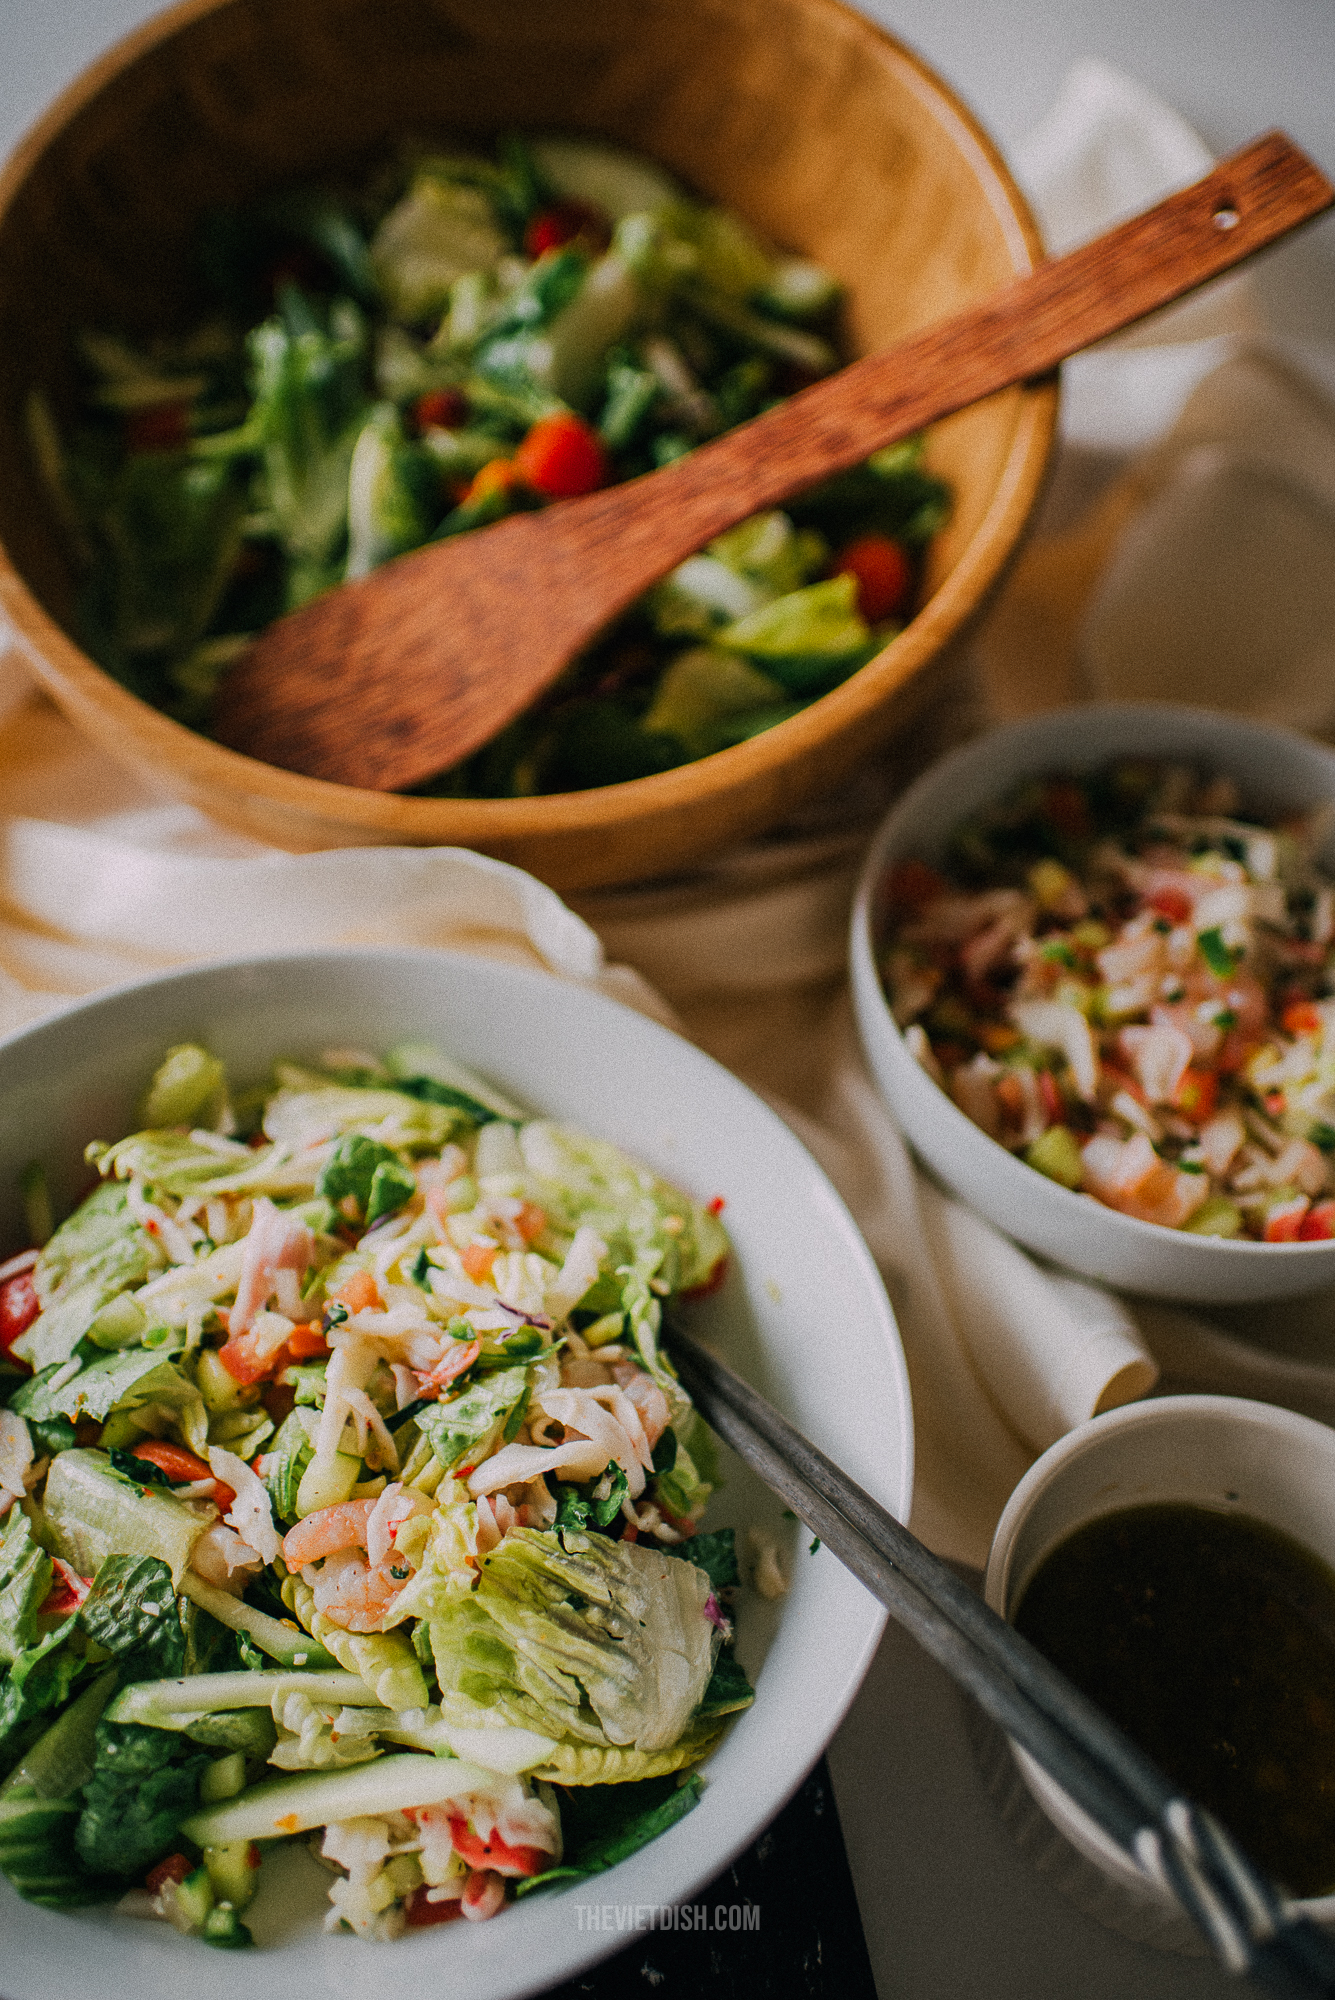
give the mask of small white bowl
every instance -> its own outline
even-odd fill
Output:
[[[1335,1569],[1335,1428],[1265,1403],[1221,1396],[1180,1396],[1130,1405],[1085,1422],[1042,1455],[1015,1488],[996,1528],[986,1573],[985,1596],[990,1607],[1009,1620],[1040,1563],[1054,1547],[1083,1525],[1131,1506],[1179,1502],[1250,1517],[1285,1533]],[[1106,1879],[1108,1892],[1101,1896],[1069,1877],[1066,1885],[1075,1898],[1114,1927],[1173,1950],[1202,1950],[1197,1933],[1162,1883],[1141,1869],[1025,1751],[1011,1743],[1013,1758],[1036,1801],[1071,1846]],[[1335,1893],[1302,1900],[1297,1907],[1323,1925],[1335,1926]]]
[[[882,823],[868,853],[854,906],[851,929],[851,978],[857,1019],[867,1060],[891,1111],[917,1153],[951,1190],[1023,1245],[1075,1271],[1131,1292],[1201,1303],[1232,1304],[1297,1295],[1335,1283],[1335,1241],[1280,1244],[1203,1237],[1134,1219],[1052,1181],[987,1136],[926,1073],[909,1051],[886,1001],[877,967],[878,889],[889,866],[902,858],[939,859],[953,830],[974,812],[996,803],[1026,777],[1093,769],[1120,756],[1183,759],[1229,775],[1241,785],[1245,809],[1269,817],[1335,803],[1335,752],[1288,730],[1202,710],[1162,704],[1127,703],[1064,708],[994,731],[943,759],[910,788]],[[1323,864],[1335,874],[1335,859],[1327,848]]]
[[[98,997],[0,1042],[0,1259],[25,1242],[16,1178],[29,1159],[41,1159],[61,1214],[86,1187],[85,1144],[131,1130],[135,1105],[167,1045],[203,1040],[242,1082],[263,1078],[276,1057],[310,1056],[330,1046],[382,1048],[407,1039],[434,1042],[489,1076],[522,1103],[612,1140],[698,1196],[723,1195],[734,1256],[725,1286],[690,1309],[691,1324],[901,1520],[912,1492],[912,1420],[906,1371],[889,1302],[871,1256],[831,1185],[777,1116],[709,1057],[663,1027],[587,988],[526,968],[443,951],[367,948],[261,957],[161,976]],[[758,1695],[704,1767],[705,1793],[689,1817],[605,1875],[570,1892],[531,1898],[491,1922],[413,1931],[389,1946],[321,1932],[329,1879],[300,1846],[270,1856],[249,1918],[260,1946],[239,1975],[234,1962],[161,1924],[145,1924],[105,1907],[61,1913],[22,1903],[0,1879],[1,1980],[7,2000],[42,2000],[76,1992],[86,2000],[233,1999],[242,1983],[253,2000],[323,2000],[390,1980],[407,1991],[467,1993],[471,2000],[511,2000],[573,1977],[626,1940],[588,1918],[592,1904],[631,1908],[641,1928],[717,1875],[767,1825],[822,1752],[862,1680],[886,1615],[827,1550],[810,1556],[796,1533],[788,1537],[792,1587],[779,1604],[748,1594],[739,1612],[739,1650]],[[726,1480],[708,1524],[781,1530],[779,1503],[728,1453]]]

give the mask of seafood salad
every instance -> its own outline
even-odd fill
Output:
[[[753,1694],[732,1647],[732,1531],[703,1532],[713,1445],[658,1345],[663,1302],[718,1283],[728,1255],[718,1199],[696,1202],[608,1143],[531,1115],[431,1047],[329,1051],[314,1064],[279,1064],[268,1088],[242,1094],[207,1049],[171,1048],[149,1086],[135,1133],[88,1148],[97,1186],[54,1230],[38,1170],[24,1182],[34,1244],[0,1265],[0,1866],[18,1893],[55,1909],[108,1898],[223,1947],[252,1941],[243,1918],[266,1844],[307,1839],[331,1871],[329,1926],[386,1939],[409,1927],[496,1916],[511,1899],[609,1867],[676,1822],[700,1794],[697,1766]]]
[[[1046,1176],[1137,1219],[1206,1235],[1282,1244],[1335,1238],[1335,886],[1314,860],[1320,826],[1315,819],[1267,825],[1241,813],[1236,783],[1174,764],[1127,759],[1094,772],[1035,779],[954,832],[941,869],[913,859],[892,868],[882,888],[880,972],[910,1052],[979,1127]]]

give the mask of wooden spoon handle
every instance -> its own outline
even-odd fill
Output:
[[[845,369],[673,465],[653,480],[652,513],[637,523],[634,487],[578,503],[592,514],[601,501],[616,509],[618,537],[645,535],[647,551],[663,551],[664,524],[671,520],[671,540],[683,552],[699,547],[726,527],[866,458],[868,454],[1017,382],[1044,375],[1058,363],[1225,271],[1335,201],[1335,188],[1282,133],[1259,137],[1199,181],[1083,247],[1045,265],[979,304]],[[629,570],[635,567],[625,540],[618,551]]]

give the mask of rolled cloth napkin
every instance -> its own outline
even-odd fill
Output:
[[[1212,375],[1260,352],[1245,278],[1160,318],[1138,341],[1082,357],[1068,368],[1066,467],[1093,450],[1106,470],[1091,536],[1082,518],[1037,541],[986,631],[980,653],[941,680],[934,710],[836,802],[680,882],[582,897],[575,912],[521,872],[456,850],[351,850],[291,857],[221,830],[192,809],[161,801],[87,745],[41,699],[32,699],[0,645],[0,1030],[20,1025],[62,1000],[159,967],[283,944],[381,941],[454,946],[518,959],[596,986],[680,1026],[779,1105],[841,1189],[881,1265],[898,1313],[913,1389],[918,1440],[914,1525],[941,1552],[981,1565],[1001,1506],[1036,1452],[1093,1411],[1151,1388],[1161,1352],[1173,1386],[1241,1389],[1335,1416],[1316,1349],[1283,1357],[1182,1313],[1129,1308],[1106,1292],[1054,1275],[924,1181],[861,1064],[843,981],[848,905],[866,835],[887,802],[935,754],[993,717],[1079,694],[1083,621],[1094,589],[1149,480],[1122,493],[1105,476],[1121,410],[1123,456],[1147,444],[1146,411],[1160,428],[1179,424]],[[1104,65],[1080,64],[1018,165],[1055,242],[1072,240],[1204,171],[1209,155],[1177,115]]]

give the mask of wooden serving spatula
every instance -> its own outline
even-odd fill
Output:
[[[1194,185],[965,311],[846,368],[660,471],[407,554],[279,619],[239,658],[220,690],[215,726],[220,741],[272,764],[312,776],[383,791],[409,788],[471,753],[522,712],[603,629],[655,581],[724,530],[989,394],[1047,373],[1059,362],[1226,270],[1335,202],[1331,183],[1283,134],[1258,138]]]

